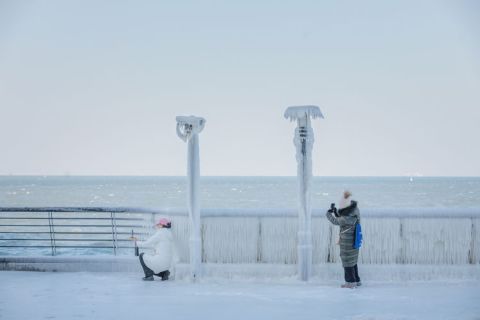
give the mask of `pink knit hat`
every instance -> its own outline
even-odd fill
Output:
[[[158,226],[165,227],[169,227],[171,225],[171,221],[166,218],[161,218],[156,225]]]

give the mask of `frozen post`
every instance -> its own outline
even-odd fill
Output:
[[[295,106],[293,107],[288,107],[285,112],[284,117],[292,121],[297,121],[297,128],[295,129],[294,144],[296,148],[297,171],[298,181],[298,199],[299,221],[297,255],[297,261],[299,278],[304,281],[308,281],[311,274],[312,264],[312,244],[311,221],[310,193],[312,173],[312,158],[311,154],[314,141],[314,136],[310,121],[310,117],[314,118],[324,118],[318,106]]]
[[[200,232],[201,228],[199,198],[199,180],[200,176],[199,155],[199,149],[198,134],[203,130],[206,120],[200,117],[188,116],[176,116],[177,125],[176,128],[177,134],[181,139],[188,143],[188,158],[187,162],[188,186],[188,206],[190,225],[190,262],[192,279],[196,279],[200,275],[201,259],[201,239]]]

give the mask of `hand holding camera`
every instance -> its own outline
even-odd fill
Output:
[[[335,203],[331,203],[330,210],[329,208],[328,212],[335,213],[333,214],[337,217],[339,217],[338,213],[337,212],[337,208],[335,207]]]

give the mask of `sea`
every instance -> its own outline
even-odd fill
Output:
[[[186,208],[187,198],[187,177],[147,176],[0,176],[0,207],[89,206],[167,208]],[[331,203],[338,202],[343,190],[350,190],[362,208],[480,208],[480,177],[313,177],[311,191],[312,208],[328,208]],[[200,196],[201,206],[205,208],[295,208],[297,204],[297,177],[238,177],[200,177]]]
[[[187,177],[129,176],[0,176],[0,207],[137,207],[158,209],[187,208]],[[343,190],[350,190],[361,208],[386,208],[390,209],[403,208],[480,208],[480,177],[313,177],[310,194],[313,209],[328,209],[331,203],[338,203]],[[51,245],[48,225],[31,228],[15,225],[24,224],[46,224],[48,220],[2,220],[0,231],[0,255],[113,255],[132,255],[130,241],[124,239],[132,228],[117,227],[119,239],[117,250],[112,249],[110,229],[104,234],[87,235],[65,234],[71,232],[93,231],[92,228],[77,227],[78,222],[63,220],[57,215],[57,232],[62,231],[55,236],[55,246]],[[261,209],[284,208],[294,209],[297,207],[298,188],[296,177],[200,177],[200,200],[202,208]],[[135,227],[135,233],[149,232],[144,221],[140,226]],[[13,216],[8,211],[1,214],[7,217]],[[58,225],[71,223],[72,227]],[[460,211],[452,210],[452,214]]]

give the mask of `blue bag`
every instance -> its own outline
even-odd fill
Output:
[[[353,246],[354,249],[359,249],[361,246],[363,241],[363,237],[360,223],[357,222],[355,225],[354,239]]]

